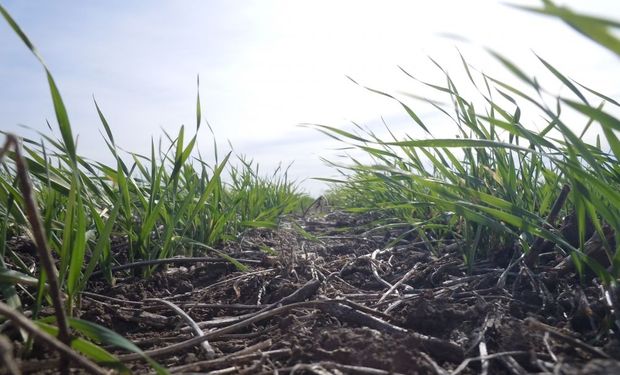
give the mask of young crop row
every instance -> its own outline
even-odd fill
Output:
[[[99,270],[110,283],[115,283],[111,268],[117,264],[182,256],[195,256],[210,252],[226,258],[241,268],[241,264],[214,249],[215,245],[238,238],[244,230],[254,227],[276,227],[283,216],[303,209],[311,199],[299,190],[297,183],[288,179],[286,169],[278,169],[269,177],[261,176],[257,164],[239,156],[235,163],[230,152],[220,160],[215,142],[215,163],[209,164],[195,148],[198,132],[202,124],[200,97],[198,93],[196,105],[196,128],[189,137],[182,126],[176,136],[165,134],[168,143],[151,141],[151,155],[121,152],[109,125],[97,102],[93,103],[105,131],[104,141],[115,162],[111,165],[89,160],[79,155],[67,112],[53,77],[33,45],[6,11],[0,6],[0,13],[42,64],[48,80],[61,138],[57,139],[42,133],[40,142],[5,134],[6,141],[0,152],[0,238],[0,291],[6,304],[0,302],[0,316],[9,317],[19,311],[30,310],[38,328],[56,334],[64,344],[89,346],[88,340],[70,340],[69,326],[87,337],[114,344],[138,352],[137,348],[105,329],[71,317],[74,306],[94,271]],[[25,234],[34,241],[40,262],[32,266],[5,241]],[[49,294],[55,309],[57,328],[37,319]],[[98,346],[79,349],[97,361],[114,362],[114,357]],[[126,252],[115,253],[111,246],[111,238],[124,239]],[[156,266],[145,269],[143,276],[149,276]]]
[[[464,81],[470,86],[461,88],[442,66],[433,61],[444,77],[443,83],[428,83],[403,70],[406,76],[432,95],[410,94],[443,116],[432,124],[424,122],[408,104],[389,94],[372,89],[367,89],[398,101],[417,125],[427,134],[426,140],[394,136],[382,137],[360,127],[355,133],[324,125],[314,126],[372,161],[363,163],[358,155],[335,163],[345,177],[339,180],[327,180],[336,183],[328,199],[356,211],[379,210],[385,214],[379,224],[407,228],[426,241],[432,251],[441,240],[457,240],[468,265],[492,251],[510,251],[516,247],[518,256],[513,264],[522,259],[529,265],[535,264],[543,242],[556,244],[569,255],[581,274],[589,267],[606,284],[616,283],[620,273],[620,244],[614,237],[620,230],[620,143],[617,133],[620,129],[620,119],[614,116],[620,105],[617,101],[570,79],[541,57],[536,56],[544,68],[570,91],[570,96],[555,96],[526,71],[499,54],[490,52],[521,84],[514,85],[477,71],[461,56]],[[620,41],[612,31],[620,26],[617,22],[581,15],[544,0],[544,8],[528,10],[560,18],[581,33],[620,57]],[[446,129],[446,122],[458,129],[455,138],[436,138],[431,129]],[[573,227],[558,228],[557,220],[561,215],[572,221]],[[601,246],[588,246],[587,240],[601,240]],[[594,133],[595,142],[589,143],[584,139]],[[443,95],[444,105],[433,99],[439,95]],[[532,127],[532,119],[543,119]]]

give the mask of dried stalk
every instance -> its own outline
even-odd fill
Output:
[[[53,261],[53,258],[47,243],[40,214],[34,196],[33,186],[29,176],[27,164],[22,152],[21,145],[17,137],[12,134],[7,134],[4,146],[0,151],[0,163],[4,156],[12,145],[15,152],[15,160],[16,172],[20,187],[23,197],[27,216],[30,223],[39,259],[42,263],[47,276],[49,287],[49,293],[55,310],[55,314],[59,331],[58,336],[59,340],[65,345],[70,346],[71,337],[63,302],[58,277],[58,272]]]
[[[199,337],[206,335],[204,332],[188,314],[176,305],[171,302],[162,299],[156,298],[144,300],[145,302],[150,301],[157,302],[163,304],[167,306],[171,309],[185,321],[192,330],[194,332],[194,336]],[[200,344],[209,360],[215,357],[215,352],[213,348],[206,339]]]

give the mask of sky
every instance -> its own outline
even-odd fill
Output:
[[[363,89],[346,77],[353,78],[362,85],[393,93],[416,92],[411,80],[400,71],[399,66],[425,80],[440,82],[437,69],[427,57],[432,57],[454,74],[463,75],[458,49],[475,67],[497,77],[510,77],[484,49],[488,47],[512,59],[534,75],[543,72],[533,52],[545,58],[565,74],[617,99],[620,93],[617,58],[558,21],[506,6],[507,2],[519,5],[539,5],[539,1],[453,0],[416,1],[313,0],[179,1],[142,0],[130,1],[0,0],[39,50],[55,78],[65,101],[81,155],[108,163],[112,160],[99,132],[103,131],[93,103],[94,96],[107,118],[118,144],[126,150],[147,154],[152,137],[158,139],[166,131],[176,135],[180,126],[195,128],[196,79],[199,75],[202,111],[223,151],[231,144],[235,152],[255,160],[266,175],[280,164],[292,164],[288,174],[315,196],[325,189],[324,183],[311,178],[337,175],[320,158],[336,158],[342,145],[311,128],[299,126],[307,123],[327,125],[347,129],[354,123],[382,132],[384,120],[395,133],[422,136],[398,103]],[[58,135],[48,86],[41,66],[4,21],[0,19],[0,129],[26,136],[34,136],[21,125],[49,134],[47,119]],[[620,20],[620,6],[616,0],[573,0],[556,2],[592,14]],[[437,135],[442,133],[444,119],[420,105],[419,114]],[[202,155],[213,154],[213,135],[203,128],[197,144]]]

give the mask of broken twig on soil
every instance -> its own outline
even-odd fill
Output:
[[[185,321],[191,328],[194,333],[194,336],[199,337],[204,336],[205,333],[203,331],[190,316],[186,313],[180,308],[174,304],[168,301],[162,299],[154,298],[152,299],[146,299],[145,302],[151,301],[163,304],[167,306],[171,309]],[[215,358],[215,352],[213,348],[206,339],[201,343],[201,347],[202,347],[208,359]]]
[[[525,326],[530,329],[538,331],[547,332],[553,337],[580,348],[598,357],[607,359],[611,359],[611,356],[601,350],[597,348],[587,344],[582,341],[575,338],[569,336],[561,332],[556,328],[543,323],[531,317],[527,317],[524,321]]]
[[[223,258],[211,257],[178,257],[174,258],[155,259],[134,262],[132,263],[124,264],[117,266],[111,268],[111,272],[116,272],[129,269],[141,267],[165,264],[172,264],[176,263],[180,264],[187,263],[230,263],[229,261]],[[263,262],[259,260],[245,259],[234,259],[241,263],[252,264],[257,265]],[[98,271],[91,273],[93,277],[102,275],[102,271]]]

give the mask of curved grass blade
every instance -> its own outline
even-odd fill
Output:
[[[130,374],[130,370],[112,354],[103,348],[90,341],[77,337],[79,338],[73,338],[71,342],[71,348],[98,363],[114,369],[120,372],[120,374]],[[34,322],[40,329],[52,335],[57,335],[58,331],[58,327],[46,323],[47,319]]]
[[[155,361],[146,355],[143,351],[130,341],[126,339],[122,336],[109,329],[88,321],[74,318],[69,318],[69,323],[71,327],[92,340],[108,345],[112,345],[134,353],[140,354],[159,375],[168,375],[170,373]]]
[[[513,5],[514,7],[533,12],[550,16],[554,16],[560,19],[580,33],[616,54],[620,56],[620,41],[609,28],[620,28],[620,23],[612,20],[596,17],[576,13],[566,7],[557,6],[552,0],[543,0],[544,8],[537,8]]]

